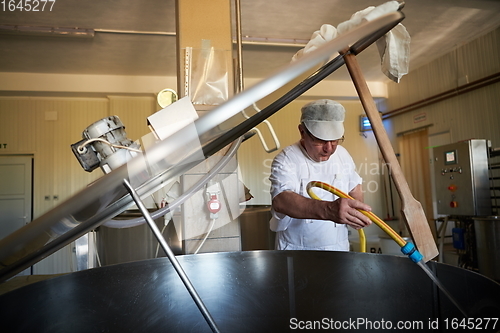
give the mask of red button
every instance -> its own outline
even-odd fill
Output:
[[[451,201],[450,203],[450,207],[453,208],[454,208],[458,207],[458,203],[455,201]]]
[[[449,185],[447,189],[453,192],[457,190],[457,187],[454,185]]]

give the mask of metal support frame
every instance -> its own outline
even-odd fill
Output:
[[[127,180],[128,179],[123,179],[123,183],[135,203],[141,212],[153,233],[162,247],[178,275],[181,279],[202,314],[213,332],[220,332],[216,324],[208,310],[177,259],[159,230],[144,204],[137,193]]]

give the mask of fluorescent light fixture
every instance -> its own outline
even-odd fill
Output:
[[[360,115],[359,118],[360,132],[371,131],[372,129],[371,123],[367,116],[365,115]],[[383,114],[379,111],[379,115],[382,119]]]
[[[14,35],[35,36],[46,36],[61,37],[84,38],[93,38],[95,34],[93,29],[80,28],[74,27],[54,27],[34,26],[12,25],[0,25],[0,34]]]
[[[371,124],[367,116],[361,115],[360,118],[360,131],[363,132],[371,130]]]

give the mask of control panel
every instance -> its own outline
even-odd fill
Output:
[[[434,158],[434,166],[437,206],[438,214],[462,216],[487,216],[491,215],[491,205],[490,188],[488,168],[488,141],[475,139],[433,148]]]

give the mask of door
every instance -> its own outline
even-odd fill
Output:
[[[32,174],[33,156],[0,156],[0,239],[4,238],[25,225],[32,220]],[[32,269],[28,268],[17,275],[30,275]]]
[[[33,158],[30,156],[0,156],[0,239],[2,239],[31,221],[32,217],[32,164]]]
[[[412,194],[416,200],[420,202],[427,218],[432,232],[434,236],[436,235],[435,224],[430,222],[434,219],[432,205],[432,195],[429,160],[429,149],[428,128],[422,128],[402,134],[398,136],[400,155],[400,161],[402,170]]]

